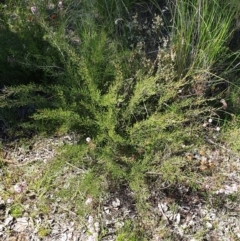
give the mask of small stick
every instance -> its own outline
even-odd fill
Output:
[[[66,162],[68,165],[74,168],[75,168],[80,171],[84,172],[84,170],[79,168],[76,166],[68,162]]]
[[[166,220],[168,224],[170,223],[168,217],[164,214],[161,204],[158,204],[158,207],[162,214]]]

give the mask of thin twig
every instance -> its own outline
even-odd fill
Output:
[[[158,207],[159,209],[166,220],[169,225],[169,220],[167,216],[165,214],[160,203],[159,202]]]
[[[84,172],[84,170],[77,167],[77,166],[70,164],[72,163],[66,162],[68,165],[82,172]]]
[[[72,211],[67,208],[63,207],[63,206],[58,204],[58,208],[59,207],[64,210],[74,215],[75,216],[79,216],[74,212]]]

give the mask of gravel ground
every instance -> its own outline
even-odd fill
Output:
[[[198,161],[200,170],[214,166],[214,170],[212,176],[207,176],[202,184],[202,192],[196,192],[180,185],[174,187],[166,183],[161,183],[158,179],[150,185],[150,194],[147,201],[149,205],[147,214],[138,213],[134,199],[134,193],[127,187],[122,187],[118,190],[114,190],[95,207],[93,201],[90,196],[85,202],[86,208],[92,208],[92,212],[84,217],[80,217],[60,200],[49,203],[48,212],[39,212],[36,206],[37,198],[35,194],[28,190],[27,182],[22,181],[13,185],[6,181],[6,174],[0,169],[1,180],[0,189],[0,240],[13,241],[73,241],[112,241],[116,240],[117,231],[122,228],[126,219],[135,222],[145,229],[150,241],[169,240],[181,240],[192,241],[196,240],[223,241],[240,240],[240,200],[239,196],[240,186],[240,160],[237,155],[226,147],[209,140],[209,148],[203,153],[195,150],[191,153],[186,153],[186,157],[191,161]],[[76,145],[77,137],[72,134],[59,137],[45,138],[39,138],[27,147],[21,147],[17,142],[2,148],[2,159],[10,171],[26,167],[34,173],[35,164],[40,162],[44,165],[55,157],[57,148],[65,144]],[[19,203],[20,197],[23,211],[19,217],[13,217],[10,211],[16,199]],[[13,196],[6,199],[6,193],[10,188]],[[217,181],[218,176],[223,176],[222,182]],[[206,191],[210,194],[207,199],[204,195]],[[30,215],[36,208],[36,215]],[[48,195],[49,201],[52,195]]]

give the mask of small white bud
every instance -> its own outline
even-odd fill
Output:
[[[60,1],[58,2],[58,6],[61,10],[63,8],[63,4],[62,1]]]
[[[220,131],[220,127],[216,127],[216,131]]]
[[[89,137],[87,137],[86,140],[86,142],[90,143],[91,142],[91,138]]]
[[[211,122],[213,121],[210,117],[208,121],[209,123],[213,123]]]
[[[32,6],[31,9],[32,14],[36,14],[37,13],[37,9],[36,6]]]

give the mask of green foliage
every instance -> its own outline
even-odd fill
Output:
[[[43,238],[50,234],[51,232],[50,228],[42,226],[40,228],[39,226],[38,233],[39,237],[42,238]]]
[[[239,116],[237,117],[235,117],[231,124],[227,123],[226,122],[225,129],[225,133],[223,137],[222,137],[224,141],[227,141],[230,149],[234,151],[234,152],[238,152],[239,150],[239,143],[240,145],[239,136],[240,132],[238,126],[239,126],[239,122],[240,120]]]
[[[58,158],[49,164],[45,173],[34,182],[33,187],[41,198],[48,190],[54,190],[61,199],[75,201],[75,197],[79,196],[77,205],[78,213],[82,213],[84,201],[88,195],[98,200],[110,189],[122,183],[127,184],[134,193],[138,209],[146,210],[149,196],[147,178],[154,172],[160,179],[173,185],[177,183],[197,188],[199,183],[198,169],[189,168],[189,163],[182,156],[184,146],[197,140],[204,143],[201,132],[204,119],[213,114],[217,116],[215,106],[209,106],[219,97],[209,92],[213,82],[223,80],[213,72],[227,59],[223,56],[228,53],[226,45],[232,31],[231,24],[235,13],[227,4],[214,2],[181,0],[172,10],[173,26],[168,27],[173,31],[163,38],[162,16],[153,15],[147,25],[137,16],[142,16],[142,7],[133,14],[131,6],[138,6],[138,1],[72,1],[64,1],[64,10],[54,6],[51,10],[44,1],[37,4],[38,14],[31,14],[29,2],[11,1],[6,9],[2,9],[3,20],[1,24],[0,48],[5,50],[0,57],[0,63],[4,67],[0,74],[4,86],[0,89],[0,117],[13,129],[37,133],[60,134],[72,131],[80,133],[81,137],[78,146],[66,147]],[[129,235],[131,226],[127,224],[125,229],[118,236],[117,240],[142,240],[137,231]],[[123,34],[116,33],[115,18],[124,18]],[[81,170],[80,174],[71,175],[67,166],[77,170]],[[93,139],[88,143],[84,142],[87,136]],[[62,180],[62,175],[68,176],[65,184]],[[44,228],[40,236],[47,234]],[[155,56],[148,54],[153,50]],[[12,14],[17,17],[11,18]]]
[[[16,204],[12,206],[10,210],[10,215],[11,213],[12,217],[17,218],[21,217],[23,214],[24,209],[23,208],[20,204]]]
[[[144,237],[144,235],[140,230],[136,229],[131,221],[132,220],[127,220],[124,225],[122,229],[119,232],[116,238],[116,241],[142,241],[147,240]]]
[[[191,75],[198,70],[206,70],[211,71],[216,62],[221,62],[222,58],[226,60],[226,44],[230,39],[233,30],[232,25],[234,16],[236,13],[232,6],[224,1],[200,1],[196,0],[192,1],[182,0],[178,2],[177,7],[172,9],[172,13],[174,18],[173,31],[173,40],[174,44],[173,46],[176,58],[176,67],[179,75]]]
[[[6,85],[27,84],[32,82],[36,83],[42,83],[51,79],[46,76],[56,76],[56,72],[61,71],[61,67],[54,64],[59,63],[58,54],[54,49],[50,47],[49,43],[43,40],[43,36],[44,32],[39,23],[37,17],[31,16],[30,7],[27,3],[20,1],[9,1],[8,5],[1,9],[2,19],[1,25],[0,46],[2,51],[1,53],[0,62],[2,67],[0,75],[3,81],[2,83]]]

